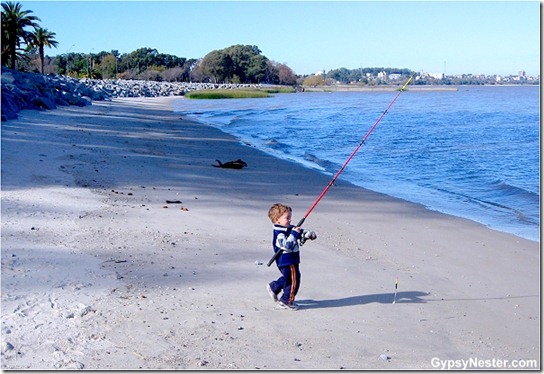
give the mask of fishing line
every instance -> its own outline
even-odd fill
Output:
[[[368,131],[347,159],[331,180],[319,195],[312,205],[305,214],[295,227],[301,227],[305,220],[311,213],[328,191],[334,184],[337,179],[347,166],[361,147],[366,141],[370,135],[374,130],[393,105],[402,92],[403,92],[411,81],[414,75],[412,74],[393,99],[389,104],[386,109],[378,118],[371,128]],[[270,260],[267,265],[270,266],[282,252],[279,249]]]

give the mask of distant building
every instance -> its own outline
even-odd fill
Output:
[[[443,79],[445,75],[442,73],[428,73],[426,72],[421,74],[421,76],[425,78],[429,77],[435,79]]]

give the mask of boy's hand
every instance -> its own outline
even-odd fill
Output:
[[[298,232],[299,233],[303,232],[302,231],[302,228],[297,226],[293,228],[293,230]]]
[[[317,238],[317,234],[315,232],[311,231],[304,231],[303,236],[306,239],[315,240]]]

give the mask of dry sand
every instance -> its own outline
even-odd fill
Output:
[[[171,98],[119,99],[82,108],[69,107],[47,112],[23,111],[18,120],[2,123],[2,369],[434,369],[439,364],[472,362],[473,368],[505,364],[540,365],[540,244],[496,231],[470,221],[430,211],[422,207],[338,181],[306,221],[305,226],[318,232],[318,239],[302,247],[302,284],[297,299],[302,308],[295,312],[276,309],[264,286],[279,275],[278,268],[265,266],[272,254],[271,241],[272,228],[266,213],[272,203],[284,202],[294,207],[293,221],[298,221],[331,178],[265,154],[212,127],[180,117],[170,109]],[[244,170],[212,168],[216,159],[226,161],[241,158],[249,164]],[[395,280],[399,281],[394,305]]]

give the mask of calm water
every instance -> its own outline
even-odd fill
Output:
[[[474,220],[495,229],[538,241],[540,229],[539,138],[539,87],[459,87],[459,91],[403,92],[340,177],[362,187],[425,205],[430,209]],[[395,96],[395,92],[336,92],[328,93],[281,94],[267,99],[214,100],[191,100],[181,99],[176,102],[176,110],[185,115],[193,115],[278,157],[289,159],[332,175],[337,171]]]

